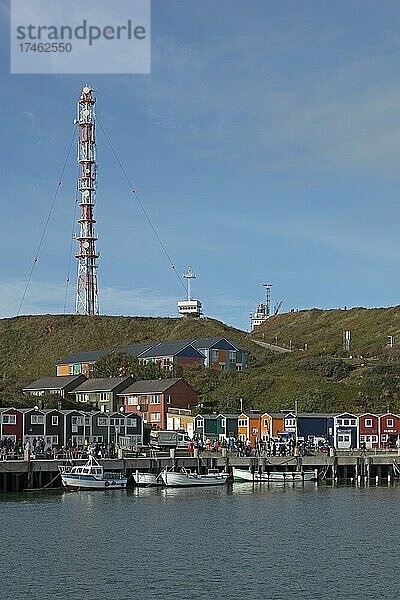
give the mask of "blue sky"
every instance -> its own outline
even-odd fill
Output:
[[[90,83],[97,91],[97,112],[180,273],[190,264],[198,276],[192,291],[202,300],[206,314],[242,328],[248,328],[249,313],[263,296],[262,283],[273,282],[272,301],[284,300],[283,309],[350,306],[383,306],[399,304],[399,234],[396,226],[400,192],[400,3],[377,1],[233,0],[152,0],[152,74],[124,76],[8,75],[7,2],[1,2],[0,147],[1,166],[0,317],[15,315],[72,133],[75,105],[82,83]],[[101,312],[109,314],[174,315],[182,290],[98,130],[99,177],[96,208]],[[22,313],[63,313],[77,168],[72,154]],[[73,312],[76,266],[73,260],[68,308]]]

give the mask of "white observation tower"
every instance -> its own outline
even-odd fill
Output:
[[[187,316],[201,317],[202,313],[202,303],[198,300],[194,300],[191,295],[191,280],[196,278],[196,276],[192,270],[193,269],[189,266],[186,272],[183,276],[187,281],[187,299],[177,303],[178,309],[179,314]]]

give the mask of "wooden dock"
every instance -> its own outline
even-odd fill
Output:
[[[232,467],[247,468],[259,471],[292,471],[300,469],[309,470],[317,470],[320,482],[338,482],[342,481],[362,483],[390,483],[400,475],[400,457],[397,452],[343,452],[330,456],[322,453],[301,457],[284,457],[260,456],[242,457],[223,451],[218,453],[203,452],[197,457],[184,452],[160,453],[156,456],[142,456],[119,459],[104,459],[99,461],[107,471],[126,472],[129,476],[137,470],[158,472],[165,467],[185,468],[203,470],[214,468],[232,470]],[[33,489],[53,489],[61,487],[61,480],[58,476],[58,464],[67,464],[66,460],[6,460],[0,461],[0,492],[17,492]],[[87,459],[73,460],[73,464],[84,464]]]

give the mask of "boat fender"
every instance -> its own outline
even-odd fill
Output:
[[[105,487],[109,487],[110,484],[109,481],[105,481]]]

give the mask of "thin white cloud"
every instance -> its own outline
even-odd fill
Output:
[[[101,289],[100,300],[101,314],[120,315],[167,316],[176,316],[176,298],[168,296],[163,296],[160,292],[144,288],[129,290],[118,288],[106,287]],[[64,312],[65,285],[46,281],[40,282],[31,282],[20,314],[43,314],[47,313],[56,314]],[[26,283],[19,281],[9,281],[0,283],[0,318],[16,316]],[[73,313],[73,293],[70,289],[66,313]]]

